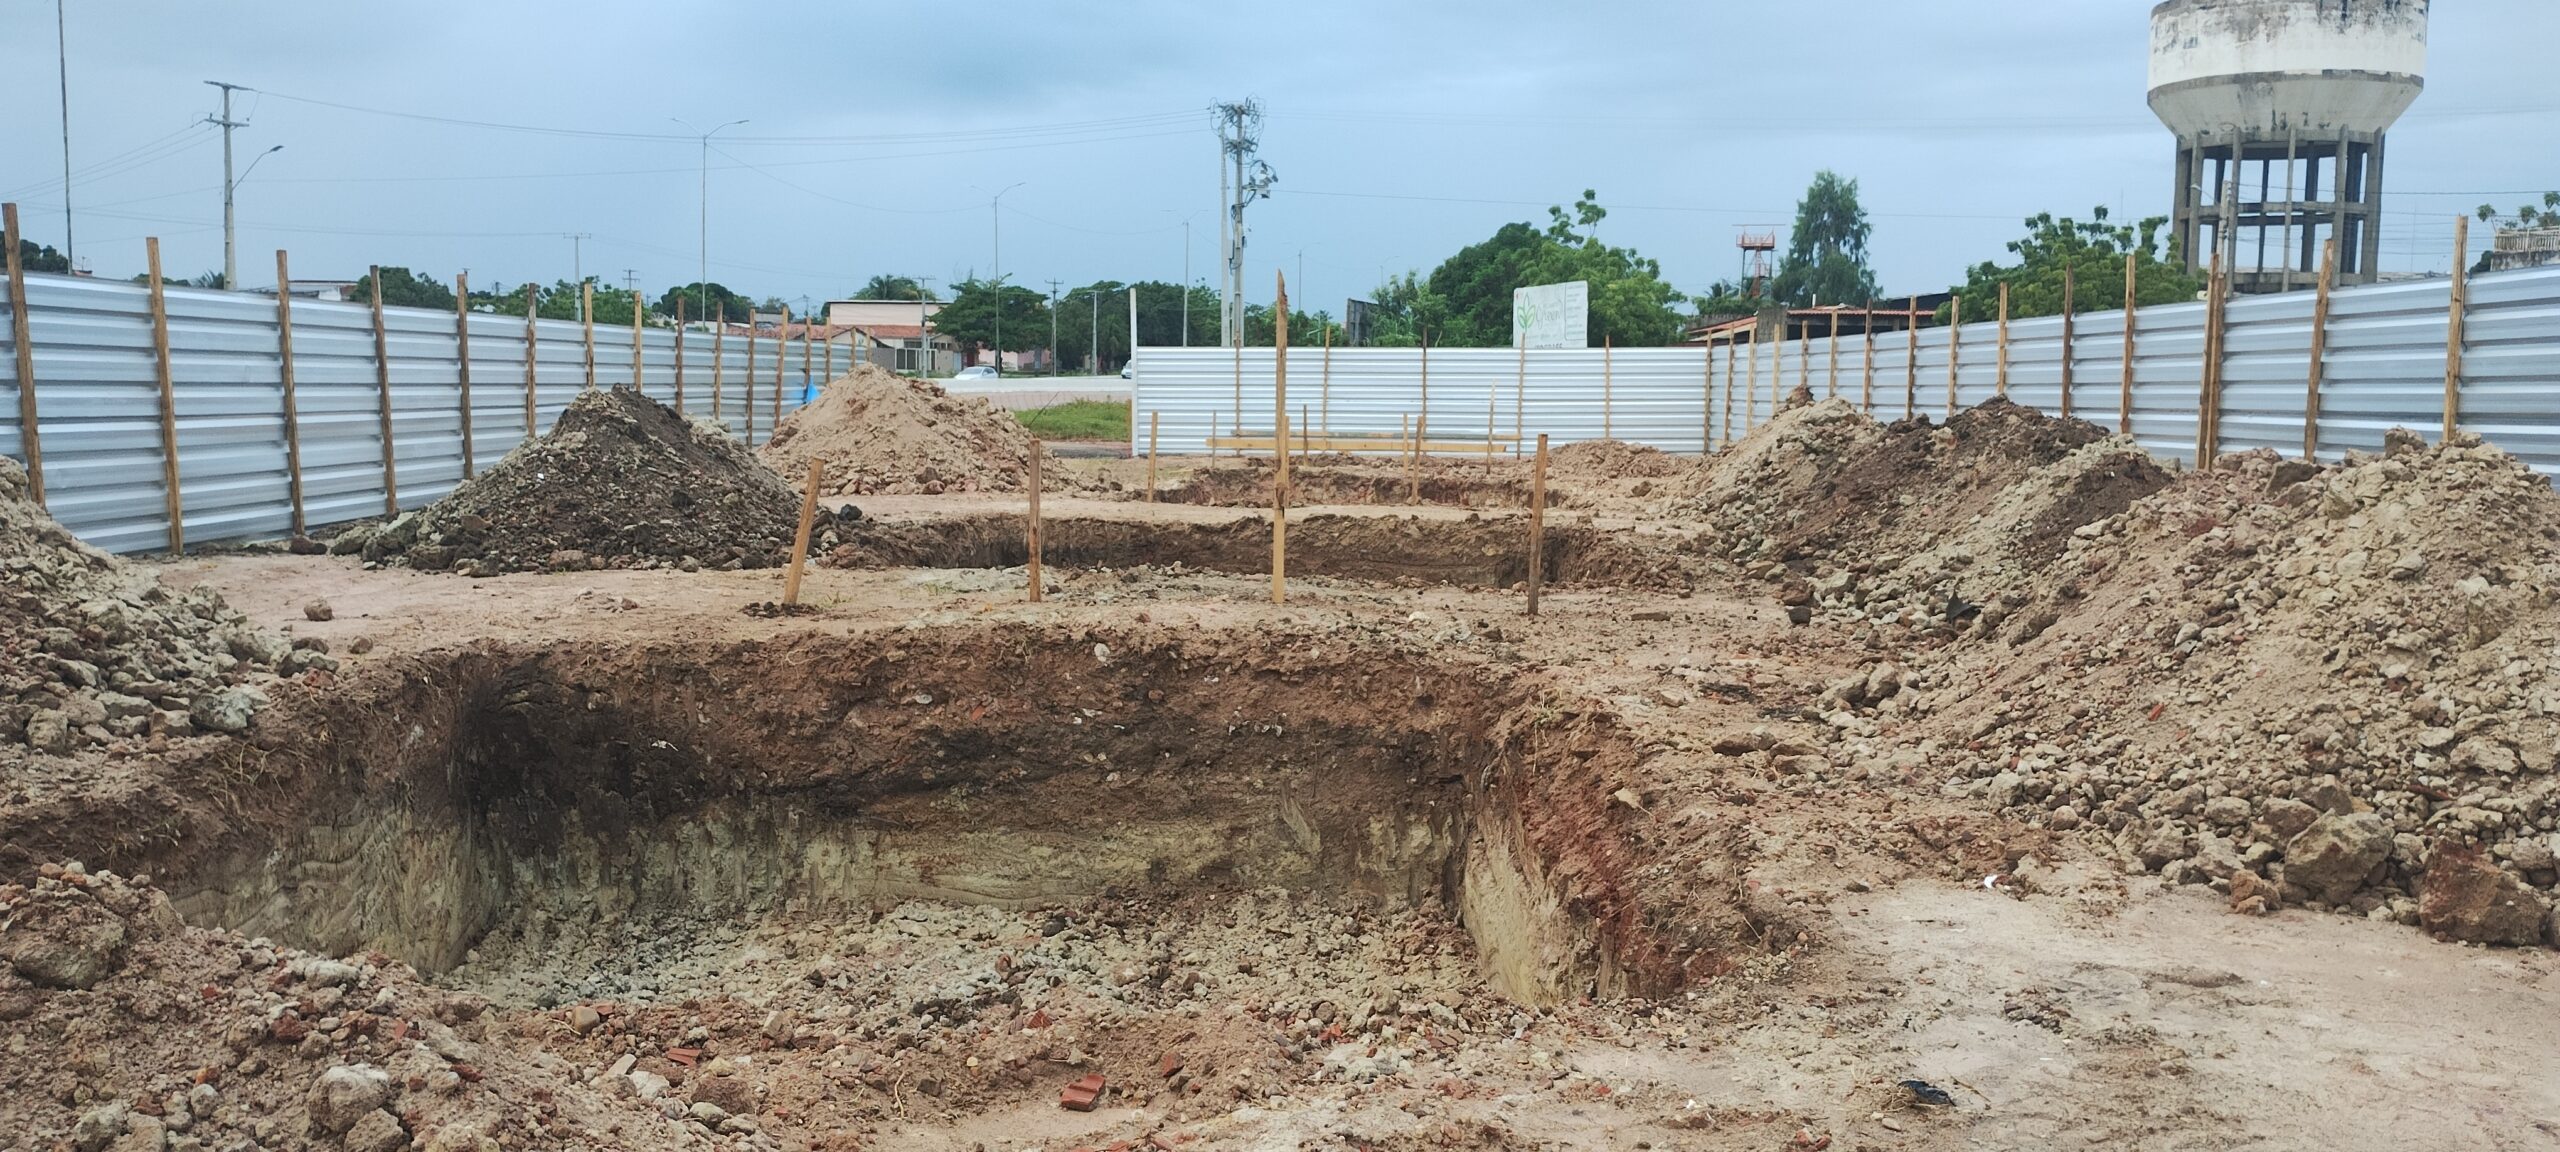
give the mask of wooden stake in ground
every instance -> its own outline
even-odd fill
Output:
[[[2334,236],[2325,242],[2310,339],[2308,389],[2306,400],[2303,456],[2305,460],[2317,460],[2320,413],[2325,372],[2327,332],[2331,309],[2331,294],[2334,286],[2337,240]]]
[[[371,317],[378,389],[379,429],[383,461],[383,476],[385,491],[385,516],[397,517],[399,511],[397,487],[393,392],[391,388],[379,266],[371,268]]]
[[[1715,449],[1713,433],[1714,386],[1713,357],[1715,342],[1711,336],[1702,347],[1701,440],[1702,454],[1712,454]]]
[[[1543,580],[1543,528],[1546,480],[1548,464],[1548,434],[1538,435],[1533,469],[1531,501],[1529,521],[1528,572],[1526,584],[1527,615],[1537,616]]]
[[[1289,503],[1289,485],[1284,478],[1274,484],[1273,495],[1271,591],[1272,602],[1278,604],[1285,603],[1286,567],[1287,511]],[[1285,441],[1287,433],[1287,416],[1284,410],[1276,414],[1275,432]],[[1285,462],[1285,445],[1282,453]]]
[[[1520,441],[1525,425],[1525,375],[1526,355],[1525,338],[1518,347],[1515,375],[1515,426],[1514,445],[1516,458],[1521,449]]]
[[[157,237],[146,238],[150,318],[155,359],[160,439],[163,457],[164,490],[170,552],[177,555],[184,552],[181,476],[175,419],[173,374],[162,268]],[[380,347],[378,272],[376,282],[376,342]]]
[[[1274,447],[1276,459],[1276,484],[1284,490],[1289,483],[1290,457],[1288,437],[1286,433],[1288,322],[1287,293],[1284,273],[1275,272],[1276,288],[1274,310],[1275,325],[1274,362]]]
[[[1419,462],[1418,424],[1408,415],[1400,421],[1408,482],[1408,504],[1419,504]]]
[[[1149,415],[1148,430],[1147,467],[1145,503],[1155,503],[1157,496],[1157,458],[1161,411],[1151,411]]]
[[[19,429],[27,466],[30,498],[41,508],[45,503],[40,427],[25,283],[16,203],[0,204],[0,233],[5,235],[5,269],[7,274],[15,375],[19,393]],[[279,299],[287,294],[280,288]],[[298,510],[295,524],[299,530]]]
[[[1031,443],[1029,465],[1027,474],[1028,510],[1026,525],[1028,596],[1030,602],[1039,603],[1043,597],[1041,562],[1042,553],[1041,530],[1041,491],[1043,487],[1041,461],[1044,450],[1043,442],[1035,438]]]
[[[788,350],[787,342],[791,316],[787,305],[783,308],[781,325],[777,329],[775,341],[776,363],[774,369],[770,419],[767,436],[769,442],[773,429],[777,429],[781,413],[783,382]]]
[[[1737,357],[1737,342],[1729,333],[1725,340],[1726,358],[1722,410],[1723,419],[1720,431],[1720,440],[1723,446],[1728,446],[1735,440],[1734,429],[1735,364]]]
[[[282,419],[285,442],[291,530],[294,536],[304,536],[306,528],[303,482],[299,444],[298,405],[292,332],[290,280],[286,250],[277,250],[277,295],[280,379],[282,394]]]
[[[833,366],[834,352],[834,343],[831,335],[819,341],[823,349],[821,381],[831,381],[836,377]]]
[[[469,328],[469,296],[467,286],[467,273],[457,275],[456,337],[463,473],[466,480],[476,474],[474,447],[474,422],[472,409]]]
[[[584,387],[592,390],[596,385],[596,365],[591,282],[582,282],[580,286],[580,298],[583,339],[584,373]]]
[[[786,575],[783,602],[786,607],[798,604],[804,562],[811,539],[813,523],[824,466],[824,460],[813,458],[808,463],[804,499],[798,518],[795,540]]]
[[[1323,328],[1323,342],[1322,365],[1320,373],[1320,414],[1322,435],[1330,441],[1331,436],[1330,411],[1331,326],[1328,322]]]
[[[1798,347],[1799,359],[1799,388],[1810,393],[1810,325],[1808,324],[1799,329]]]
[[[2460,387],[2463,368],[2467,302],[2468,248],[2468,216],[2457,217],[2454,259],[2450,292],[2447,361],[2444,384],[2442,428],[2442,440],[2450,442],[2458,428]]]
[[[812,334],[813,323],[805,316],[802,322],[800,346],[802,355],[802,370],[804,390],[811,389],[816,381],[812,375],[813,363]],[[775,419],[778,427],[779,412],[777,411]]]
[[[2010,347],[2009,323],[2010,313],[2010,285],[2004,281],[2000,286],[1997,337],[1997,354],[1995,376],[1995,395],[2002,398],[2007,396],[2008,386]]]
[[[2125,258],[2122,372],[2119,403],[2119,433],[2129,435],[2134,431],[2132,415],[2135,381],[2138,316],[2137,308],[2138,286],[2136,254],[2128,253]]]
[[[1429,387],[1429,355],[1430,347],[1429,330],[1424,328],[1420,337],[1420,407],[1415,419],[1415,452],[1417,459],[1427,451],[1427,430]]]
[[[712,419],[716,422],[725,421],[723,388],[725,376],[725,300],[715,307],[713,365],[713,394]]]
[[[1758,330],[1755,323],[1749,344],[1750,350],[1746,358],[1747,381],[1743,396],[1743,414],[1742,431],[1746,436],[1755,423],[1758,384],[1757,343]]]
[[[2203,360],[2201,373],[2195,456],[2199,468],[2210,468],[2217,454],[2219,393],[2223,311],[2226,271],[2217,252],[2209,271]]]
[[[539,436],[538,425],[537,369],[538,359],[538,308],[539,290],[532,282],[525,284],[527,299],[527,310],[525,318],[524,397],[524,439],[529,442]]]
[[[2071,419],[2075,350],[2075,281],[2072,268],[2066,265],[2064,273],[2062,327],[2061,342],[2060,413],[2065,422]]]

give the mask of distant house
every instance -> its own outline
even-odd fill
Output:
[[[1918,296],[1916,309],[1909,298],[1880,303],[1871,310],[1866,305],[1796,308],[1766,307],[1758,314],[1708,317],[1688,329],[1687,340],[1691,343],[1767,342],[1828,337],[1835,329],[1842,336],[1864,336],[1871,322],[1874,332],[1885,333],[1932,325],[1936,310],[1953,297],[1953,293],[1940,292]]]
[[[369,298],[364,295],[364,280],[334,280],[292,279],[286,287],[291,297],[324,301],[360,301]],[[270,288],[258,290],[266,294],[274,294],[274,290]]]
[[[942,309],[944,303],[937,301],[887,300],[841,300],[827,302],[823,309],[827,324],[837,326],[911,326],[930,322],[930,318]]]

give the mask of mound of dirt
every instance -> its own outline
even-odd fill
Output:
[[[2548,936],[2560,845],[2560,646],[2560,495],[2516,459],[2467,437],[2434,448],[2401,431],[2390,454],[2326,468],[2261,452],[2229,459],[2072,532],[2008,643],[1955,646],[1885,678],[1915,683],[1833,685],[1830,704],[1897,715],[1936,712],[1966,743],[1937,757],[1949,770],[1949,787],[2055,829],[2093,827],[2128,868],[2227,891],[2246,912],[2299,903],[2414,924],[2456,939],[2525,945]]]
[[[802,477],[811,458],[827,462],[821,490],[834,494],[936,494],[960,492],[1014,492],[1024,490],[1034,439],[1021,422],[982,399],[954,397],[933,383],[905,378],[866,364],[828,383],[815,400],[785,417],[758,454],[772,468],[785,476]],[[1044,487],[1055,490],[1066,486],[1059,470],[1044,459]]]
[[[657,567],[733,569],[771,567],[786,562],[802,496],[726,434],[626,388],[585,391],[570,404],[548,434],[509,453],[503,460],[433,505],[382,524],[359,526],[336,537],[330,550],[423,570],[487,576],[513,572]],[[832,546],[833,515],[823,508],[812,550]]]
[[[486,1000],[427,986],[412,969],[377,955],[333,959],[183,925],[166,896],[145,881],[46,864],[32,886],[0,886],[0,1030],[12,1038],[0,1058],[0,1131],[12,1134],[11,1147],[102,1149],[202,1148],[487,1149],[555,1144],[580,1133],[616,1132],[615,1146],[652,1149],[701,1147],[708,1129],[669,1122],[653,1104],[588,1084],[566,1060],[490,1027]],[[54,1037],[71,1048],[31,1045],[32,1037]]]
[[[1699,466],[1697,462],[1672,455],[1652,446],[1613,440],[1595,440],[1570,443],[1550,450],[1550,467],[1555,475],[1583,479],[1616,479],[1673,478],[1691,475]]]
[[[155,747],[199,732],[242,732],[266,699],[257,684],[273,675],[336,666],[324,652],[292,648],[282,637],[253,627],[213,592],[169,589],[153,576],[79,540],[30,499],[25,470],[15,462],[0,457],[0,747],[24,746],[35,753],[60,756],[84,747],[125,744]]]

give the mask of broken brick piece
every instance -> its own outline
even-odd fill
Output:
[[[698,1047],[678,1047],[669,1049],[665,1057],[671,1062],[690,1068],[696,1065],[702,1053],[702,1049]]]
[[[1161,1059],[1159,1063],[1159,1075],[1168,1078],[1182,1070],[1185,1065],[1184,1058],[1178,1053],[1168,1052]]]
[[[1070,1110],[1086,1112],[1093,1111],[1106,1087],[1105,1078],[1099,1074],[1088,1074],[1067,1086],[1061,1093],[1060,1103],[1062,1107]]]

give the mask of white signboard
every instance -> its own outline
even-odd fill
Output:
[[[1514,292],[1514,346],[1533,349],[1588,348],[1589,284],[1583,280],[1556,284],[1522,287]]]

